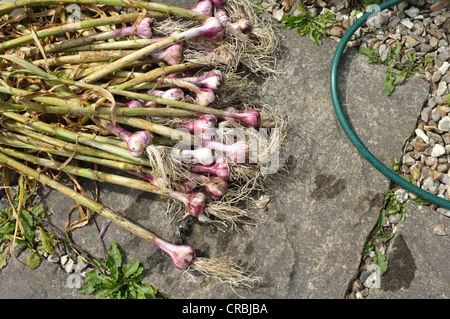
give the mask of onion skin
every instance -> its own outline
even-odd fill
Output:
[[[208,193],[212,199],[217,200],[218,200],[224,196],[227,192],[228,188],[228,183],[223,179],[219,177],[215,176],[206,176],[199,174],[191,173],[191,175],[192,179],[196,181],[198,183],[203,185]]]

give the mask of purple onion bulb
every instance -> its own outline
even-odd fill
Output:
[[[183,59],[183,47],[182,45],[177,43],[172,45],[165,49],[161,51],[155,52],[151,54],[151,57],[157,60],[161,60],[166,62],[169,65],[174,65],[182,63]]]
[[[174,264],[176,268],[183,270],[188,269],[195,255],[195,251],[191,246],[187,245],[176,245],[159,238],[154,240],[153,244],[163,250],[170,255]]]
[[[223,117],[228,118],[226,117],[230,118],[237,119],[243,122],[249,126],[252,127],[256,127],[259,125],[260,121],[260,112],[254,109],[245,112],[239,113],[227,111],[229,113]]]
[[[206,176],[199,174],[191,173],[191,175],[192,179],[199,183],[203,185],[208,193],[212,199],[217,200],[218,200],[224,196],[227,192],[228,187],[228,183],[223,179],[219,177],[215,176]]]
[[[214,136],[215,131],[215,127],[217,123],[217,116],[206,114],[201,116],[196,120],[189,122],[184,123],[180,123],[179,126],[188,130],[196,135],[194,136],[198,136],[203,140],[212,140]]]
[[[136,176],[140,177],[144,179],[150,183],[156,185],[157,181],[155,177],[151,175],[144,173],[140,171],[130,171],[128,172]]]
[[[126,143],[131,155],[134,157],[141,157],[144,153],[146,148],[152,141],[152,137],[150,133],[146,131],[138,131],[133,133],[129,132],[118,125],[114,126],[111,124],[106,127],[106,128],[113,132],[113,133],[117,135]]]
[[[223,157],[219,157],[214,164],[208,166],[206,165],[197,164],[192,166],[191,171],[197,173],[206,173],[213,174],[225,180],[229,180],[230,174],[226,160],[227,159]]]
[[[179,101],[181,101],[184,97],[185,96],[183,90],[182,90],[178,88],[173,88],[164,92],[162,96],[160,97],[164,98]]]
[[[223,36],[224,30],[223,26],[219,20],[213,17],[211,17],[207,19],[207,20],[203,22],[202,26],[190,29],[184,33],[186,41],[187,40],[201,36],[205,36],[210,38],[213,39],[217,39]]]
[[[180,182],[183,187],[185,191],[186,192],[190,192],[194,190],[197,186],[198,185],[194,182],[190,180],[184,180]]]
[[[143,106],[141,102],[137,100],[133,100],[126,103],[126,105],[127,107],[132,108],[142,108]]]
[[[195,217],[202,213],[206,204],[206,195],[202,193],[197,193],[187,194],[173,191],[170,194],[171,197],[180,201],[184,204],[189,214],[193,215]]]
[[[192,83],[201,85],[205,86],[205,87],[213,90],[217,90],[220,88],[222,75],[221,71],[217,70],[213,70],[201,76],[195,77],[190,77],[182,78],[182,80]]]
[[[128,140],[124,142],[126,142],[132,156],[135,157],[141,157],[144,153],[146,149],[147,146],[151,144],[152,140],[151,134],[149,132],[145,131],[137,131],[128,136]]]
[[[213,90],[208,88],[201,88],[194,84],[195,83],[188,82],[182,79],[174,78],[167,79],[167,77],[164,81],[164,83],[167,83],[175,85],[179,87],[180,88],[184,88],[196,94],[196,100],[197,104],[202,106],[206,106],[210,104],[215,101],[216,96]]]
[[[217,115],[216,117],[221,121],[225,121],[233,119],[232,117],[224,115]],[[236,113],[236,109],[233,107],[226,107],[228,108],[224,108],[223,110],[229,113]]]
[[[213,3],[209,0],[201,0],[192,8],[188,9],[188,10],[201,14],[209,16],[212,16],[213,14]]]
[[[252,27],[251,22],[245,19],[239,19],[238,21],[233,23],[229,23],[230,26],[237,30],[241,31],[242,33],[246,33],[250,31]]]
[[[137,27],[135,27],[135,25],[132,26],[119,29],[116,30],[117,36],[127,36],[132,34],[133,32],[141,37],[146,38],[151,38],[153,34],[151,28],[152,23],[153,25],[154,19],[147,17],[146,17],[139,23]]]
[[[203,140],[203,146],[213,149],[217,152],[219,152],[227,156],[231,160],[236,163],[244,163],[248,155],[249,149],[249,144],[245,141],[238,141],[234,143],[229,145],[220,143],[219,142]]]
[[[199,88],[199,89],[196,93],[196,101],[198,105],[203,106],[207,106],[212,103],[214,102],[216,97],[214,92],[212,89],[204,88]]]
[[[201,147],[194,150],[185,150],[179,149],[180,153],[179,153],[181,157],[190,163],[192,162],[192,157],[195,161],[195,163],[199,163],[203,165],[211,165],[215,160],[212,150],[208,148]]]
[[[214,6],[219,7],[225,6],[224,5],[226,1],[227,0],[211,0],[214,5]]]
[[[230,22],[231,21],[227,11],[224,9],[219,9],[217,10],[216,11],[214,16],[218,19],[218,20],[226,22]]]
[[[177,88],[173,88],[165,91],[163,90],[149,90],[146,94],[158,97],[163,98],[179,101],[183,99],[184,97],[184,93],[181,89]],[[144,103],[145,107],[161,107],[164,105],[155,102],[149,101],[145,101]]]

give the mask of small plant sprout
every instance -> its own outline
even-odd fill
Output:
[[[106,121],[102,121],[103,126],[108,130],[116,135],[120,138],[126,143],[131,155],[134,157],[140,157],[144,155],[145,150],[147,146],[151,144],[152,140],[152,137],[150,133],[146,131],[137,131],[133,133],[126,130],[118,125],[114,126],[111,122]]]
[[[98,267],[103,263],[106,266],[104,270],[94,269],[85,274],[86,282],[79,288],[78,292],[82,294],[92,294],[95,298],[100,299],[156,299],[157,289],[148,284],[142,283],[146,270],[137,260],[129,264],[123,265],[123,260],[122,255],[117,244],[113,242],[107,252],[106,260],[102,263],[98,259],[94,261]]]
[[[188,9],[188,10],[201,14],[209,16],[212,16],[213,14],[213,3],[209,0],[201,0],[192,8]]]
[[[225,180],[228,180],[230,176],[230,173],[227,162],[225,157],[219,157],[215,162],[214,164],[208,166],[208,165],[197,164],[192,166],[191,171],[197,173],[204,173],[213,174]]]

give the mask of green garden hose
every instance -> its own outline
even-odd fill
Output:
[[[450,201],[444,199],[422,189],[402,178],[386,166],[372,154],[356,135],[349,124],[344,113],[339,99],[338,88],[338,73],[340,60],[348,41],[352,36],[367,20],[372,14],[376,13],[376,9],[380,12],[390,7],[405,1],[406,0],[390,0],[382,3],[375,9],[367,12],[353,24],[343,36],[335,52],[332,63],[331,70],[330,85],[332,101],[337,117],[344,131],[353,144],[357,149],[375,168],[400,187],[413,193],[423,199],[439,206],[450,210]]]

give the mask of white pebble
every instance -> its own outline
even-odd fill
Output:
[[[419,14],[420,10],[420,9],[416,7],[412,7],[408,9],[403,12],[409,16],[409,17],[413,18],[417,16]]]
[[[441,96],[445,94],[443,93],[446,93],[447,89],[447,83],[443,81],[442,80],[439,84],[436,94],[437,96]]]
[[[438,157],[446,153],[446,152],[445,148],[441,145],[440,144],[436,144],[432,149],[431,154],[431,156],[436,157]]]
[[[62,257],[61,255],[60,262],[63,267],[66,263],[68,259],[68,255],[63,255]]]
[[[420,138],[427,144],[429,143],[429,139],[427,135],[420,129],[416,129],[415,131],[416,135]]]
[[[449,63],[446,61],[444,61],[441,67],[438,69],[441,74],[444,75],[450,67],[450,63]]]
[[[68,273],[72,273],[72,272],[74,269],[74,261],[70,258],[69,257],[65,265],[64,266],[64,270]]]
[[[409,18],[404,18],[406,19],[403,19],[400,23],[406,27],[406,28],[411,29],[415,26],[414,25],[410,20]]]

